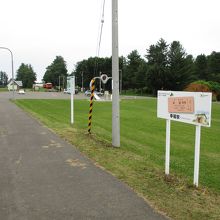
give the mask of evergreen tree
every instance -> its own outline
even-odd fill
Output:
[[[33,84],[36,79],[36,74],[33,69],[31,65],[30,64],[26,64],[22,63],[17,71],[17,72],[16,80],[22,81],[23,87],[26,88],[32,88]]]
[[[62,79],[63,77],[66,78],[68,74],[67,73],[66,63],[63,58],[64,57],[58,56],[56,56],[56,57],[52,63],[52,64],[47,67],[43,79],[46,83],[49,82],[53,84],[53,86],[58,86],[59,84],[59,78]]]
[[[211,55],[209,55],[207,59],[208,59],[208,80],[213,81],[220,82],[220,52],[212,52]]]
[[[201,80],[207,80],[208,78],[208,66],[207,59],[206,55],[202,54],[200,56],[199,54],[196,58],[195,63],[195,73],[198,79]]]
[[[193,63],[188,61],[190,61],[188,56],[188,58],[187,59],[187,54],[182,46],[179,41],[173,41],[170,46],[168,54],[169,65],[168,80],[168,87],[170,90],[174,90],[178,91],[179,90],[183,90],[185,87],[190,81],[194,72],[193,71]]]
[[[147,52],[146,59],[147,57],[148,63],[147,80],[147,84],[152,93],[155,94],[157,93],[157,90],[164,89],[168,89],[169,85],[168,78],[168,49],[168,45],[165,40],[161,39],[156,43],[158,44],[154,45],[151,45]]]
[[[8,82],[8,76],[5,72],[1,71],[0,72],[0,86],[6,86]]]
[[[127,89],[135,89],[144,87],[144,81],[146,73],[146,62],[142,59],[137,50],[134,50],[127,56],[126,65],[123,72],[123,78],[124,76],[123,84],[125,85],[124,88]]]

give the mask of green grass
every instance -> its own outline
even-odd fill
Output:
[[[4,92],[8,91],[8,88],[6,87],[2,88],[0,88],[0,92]]]
[[[149,99],[147,100],[126,100],[121,101],[121,147],[117,149],[111,147],[111,103],[95,102],[92,121],[92,135],[87,135],[87,130],[89,102],[84,100],[75,100],[75,121],[74,126],[70,126],[70,104],[69,100],[16,100],[17,105],[27,110],[60,135],[72,143],[85,154],[98,164],[106,169],[133,188],[136,192],[148,200],[150,204],[174,219],[220,219],[220,130],[220,104],[214,103],[212,107],[212,124],[211,128],[202,128],[201,145],[200,170],[199,189],[193,188],[194,149],[195,127],[191,125],[171,122],[171,155],[170,178],[165,178],[164,173],[165,141],[165,120],[157,119],[156,114],[156,99]]]

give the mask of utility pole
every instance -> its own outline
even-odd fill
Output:
[[[121,74],[119,75],[121,76],[120,79],[121,77],[120,84],[120,94],[122,94],[122,70],[119,70]]]
[[[100,79],[99,88],[100,93],[101,91],[101,78],[102,72],[100,70],[99,75]]]
[[[120,115],[119,90],[119,67],[118,46],[118,0],[112,0],[112,77],[113,81],[112,100],[112,145],[115,147],[120,147]]]
[[[65,76],[63,74],[63,90],[64,92],[65,82]]]
[[[60,86],[60,75],[59,78],[59,93],[61,91]]]

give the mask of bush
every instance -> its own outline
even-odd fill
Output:
[[[189,84],[185,89],[185,91],[200,92],[212,92],[213,100],[214,101],[220,101],[220,83],[211,81],[205,81],[199,80],[201,81],[196,81]]]
[[[194,83],[190,83],[185,89],[185,91],[198,92],[212,92],[209,85],[205,84],[198,83],[196,82],[192,82]]]

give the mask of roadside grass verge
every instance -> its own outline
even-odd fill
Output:
[[[8,91],[8,88],[6,87],[2,88],[0,88],[0,92],[4,92]]]
[[[179,123],[171,122],[171,165],[170,170],[171,176],[166,178],[164,174],[165,140],[165,120],[157,119],[156,114],[156,99],[147,99],[143,100],[124,100],[120,102],[121,128],[121,148],[113,148],[111,145],[111,102],[95,102],[92,121],[92,135],[88,135],[87,130],[89,102],[85,100],[75,100],[75,122],[73,126],[70,125],[70,100],[16,100],[15,103],[22,108],[29,112],[61,136],[73,144],[82,152],[94,161],[97,165],[110,172],[118,178],[129,185],[136,192],[143,197],[155,208],[161,212],[174,219],[220,219],[220,119],[220,105],[214,103],[212,110],[212,124],[211,128],[202,128],[201,144],[200,173],[199,188],[197,189],[192,185],[193,177],[194,155],[194,146],[195,126]]]

